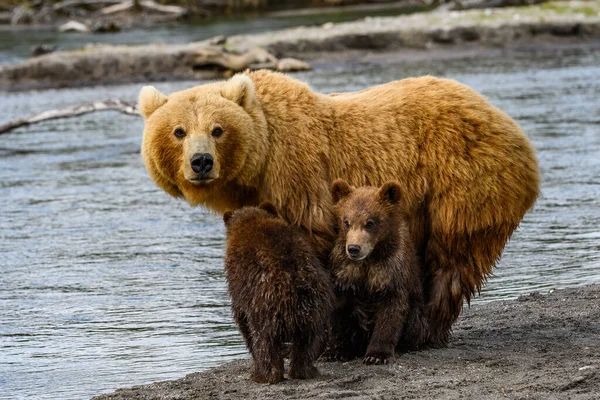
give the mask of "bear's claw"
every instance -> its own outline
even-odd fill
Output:
[[[386,365],[392,362],[391,361],[391,360],[386,357],[382,356],[378,356],[366,355],[363,359],[363,363],[367,365]]]

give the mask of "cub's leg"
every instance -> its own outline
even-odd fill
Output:
[[[289,377],[295,379],[307,379],[316,377],[319,374],[317,369],[313,364],[322,349],[324,339],[325,331],[321,332],[316,332],[307,327],[305,331],[299,330],[293,340],[290,357]]]
[[[404,293],[395,293],[383,299],[377,309],[373,331],[366,353],[363,359],[364,364],[387,364],[393,361],[395,348],[399,341],[408,311],[408,302]]]
[[[250,322],[252,334],[252,348],[251,353],[254,361],[254,365],[251,377],[252,380],[258,383],[267,383],[272,384],[280,382],[284,379],[284,361],[281,352],[281,342],[275,333],[275,327],[266,327]]]
[[[331,330],[327,348],[321,357],[322,361],[348,361],[363,355],[366,348],[364,336],[362,328],[354,316],[353,309],[354,305],[352,300],[352,296],[342,291],[337,291],[337,305],[331,317]]]
[[[250,328],[248,324],[248,320],[246,314],[242,312],[236,312],[234,309],[233,316],[244,339],[246,346],[252,355],[252,338]]]
[[[424,312],[423,305],[413,303],[408,313],[408,316],[403,330],[402,337],[396,348],[397,351],[404,352],[421,349],[427,347],[430,337],[430,329],[428,320]]]

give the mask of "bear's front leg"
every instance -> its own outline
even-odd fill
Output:
[[[395,348],[401,335],[403,326],[408,312],[408,301],[403,299],[398,293],[391,293],[388,298],[382,300],[377,309],[373,331],[363,362],[368,365],[375,364],[387,364],[393,362]]]
[[[330,337],[325,352],[321,355],[320,360],[327,362],[343,362],[355,359],[363,355],[366,348],[367,334],[362,328],[353,313],[354,306],[351,294],[338,289],[336,293],[337,299],[337,305],[332,316]]]

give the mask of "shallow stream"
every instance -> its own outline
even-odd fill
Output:
[[[140,159],[142,118],[107,112],[29,126],[0,137],[0,399],[83,399],[121,387],[175,378],[247,355],[232,321],[223,274],[224,229],[220,218],[170,197],[153,185]],[[534,209],[527,216],[511,240],[494,275],[474,303],[515,297],[530,292],[600,282],[600,51],[566,51],[551,57],[541,54],[411,64],[348,64],[327,66],[295,76],[323,92],[350,91],[404,77],[429,74],[454,78],[475,88],[519,122],[535,144],[542,169],[542,193]],[[141,84],[117,86],[0,94],[1,119],[108,97],[134,101]],[[192,86],[197,82],[158,83],[165,93]]]

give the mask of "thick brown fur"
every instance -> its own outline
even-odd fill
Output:
[[[328,333],[328,329],[334,302],[334,294],[330,279],[310,241],[297,227],[290,225],[277,216],[274,206],[267,203],[257,207],[245,207],[233,212],[225,212],[224,219],[227,229],[227,245],[225,267],[234,318],[243,336],[254,361],[252,380],[262,383],[276,383],[284,379],[284,366],[282,348],[283,343],[291,341],[289,378],[305,379],[314,377],[319,373],[313,363],[323,349]]]
[[[339,232],[331,256],[331,271],[338,295],[338,306],[333,317],[332,336],[326,358],[340,360],[362,357],[366,364],[389,363],[395,357],[395,349],[412,350],[425,346],[430,340],[429,324],[424,312],[424,301],[422,287],[422,271],[409,230],[409,224],[400,185],[394,182],[385,183],[381,188],[369,187],[352,188],[344,180],[336,180],[332,186],[332,196],[334,201]]]
[[[455,81],[427,76],[401,80],[355,92],[326,95],[315,93],[305,84],[279,73],[259,71],[234,76],[231,80],[199,86],[166,96],[149,86],[140,92],[140,108],[145,118],[145,126],[142,153],[147,169],[156,183],[171,195],[184,198],[193,206],[202,205],[219,212],[268,201],[275,205],[285,220],[304,229],[310,236],[325,260],[335,239],[333,207],[329,189],[334,179],[342,178],[354,186],[379,186],[390,180],[397,180],[402,187],[407,206],[411,211],[411,231],[418,254],[425,264],[425,298],[434,334],[441,344],[445,342],[465,300],[469,301],[489,276],[506,243],[526,212],[535,202],[539,189],[539,171],[533,148],[517,124],[508,116],[470,88]],[[208,152],[216,159],[210,181],[194,182],[189,159],[196,152]],[[173,136],[177,126],[185,129],[185,138]],[[221,127],[224,133],[216,138],[210,135],[216,127]]]

